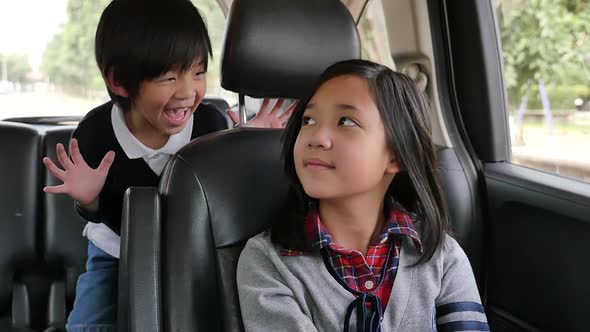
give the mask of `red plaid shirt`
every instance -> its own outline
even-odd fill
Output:
[[[422,252],[422,245],[414,228],[412,216],[398,204],[394,204],[394,208],[390,211],[388,220],[381,234],[371,241],[366,257],[359,251],[342,247],[334,243],[331,236],[321,222],[317,212],[311,213],[306,220],[305,225],[306,233],[313,247],[319,249],[328,248],[331,264],[338,276],[346,282],[348,286],[357,291],[364,293],[373,293],[380,299],[383,311],[387,304],[393,285],[398,266],[402,236],[410,236],[418,250]],[[304,252],[284,249],[280,253],[285,256],[297,256],[305,254]],[[385,262],[390,248],[392,251],[390,260]],[[385,273],[383,282],[379,283],[382,273],[385,268]]]

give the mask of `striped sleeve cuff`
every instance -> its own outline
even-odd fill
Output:
[[[468,331],[490,331],[483,306],[479,303],[475,302],[466,302],[458,302],[450,303],[436,307],[436,316],[437,332],[443,332]]]

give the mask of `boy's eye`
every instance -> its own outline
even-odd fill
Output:
[[[358,124],[353,120],[352,119],[345,117],[339,118],[338,125],[347,126],[355,126]]]
[[[315,124],[315,120],[312,118],[308,116],[303,116],[302,123],[303,126],[308,125]]]
[[[177,79],[176,78],[175,76],[170,76],[166,75],[164,76],[163,76],[157,81],[162,82],[173,82]]]

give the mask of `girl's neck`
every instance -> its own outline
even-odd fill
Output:
[[[137,112],[132,111],[128,111],[124,113],[125,115],[125,121],[127,126],[130,131],[142,144],[151,149],[157,150],[163,147],[167,142],[170,136],[159,134],[155,128]]]
[[[378,200],[365,197],[357,197],[334,200],[321,200],[319,206],[319,212],[322,223],[332,237],[335,243],[343,247],[356,250],[366,255],[368,251],[371,240],[381,231],[385,221],[383,210],[383,201],[382,197]]]

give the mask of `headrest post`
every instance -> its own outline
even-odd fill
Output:
[[[238,94],[239,101],[238,99],[239,117],[239,122],[238,127],[242,127],[246,125],[247,121],[246,112],[245,98],[244,94]]]

